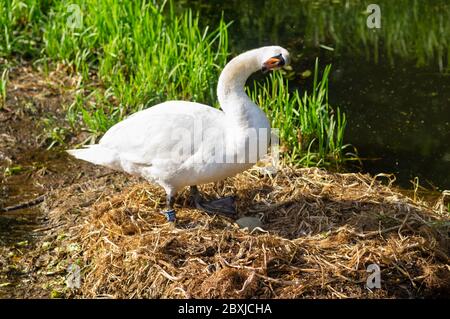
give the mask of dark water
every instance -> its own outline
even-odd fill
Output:
[[[304,78],[300,75],[307,70],[313,70],[314,59],[318,56],[322,68],[328,63],[332,64],[329,92],[331,105],[341,107],[347,114],[346,142],[356,147],[363,160],[363,170],[372,173],[395,173],[399,185],[410,188],[413,178],[418,176],[421,185],[439,189],[450,189],[450,77],[448,73],[448,49],[445,34],[449,34],[449,3],[444,1],[380,1],[382,13],[382,30],[369,30],[366,25],[366,17],[362,13],[368,5],[361,1],[232,1],[223,2],[184,1],[179,4],[180,9],[191,8],[199,11],[203,24],[215,25],[223,13],[226,21],[234,21],[229,30],[231,51],[237,53],[252,48],[270,44],[278,44],[288,48],[293,56],[293,67],[297,75],[292,81],[291,87],[305,88],[311,84],[312,78]],[[416,43],[414,49],[404,53],[401,44],[403,40],[407,49],[416,39],[425,39]],[[437,19],[439,26],[433,29],[433,21]]]
[[[387,172],[395,173],[402,186],[411,186],[410,181],[417,176],[423,185],[450,189],[450,78],[428,68],[419,68],[407,63],[397,63],[394,68],[383,62],[375,66],[356,59],[352,61],[342,59],[334,63],[334,75],[331,79],[331,103],[342,106],[348,116],[347,140],[358,148],[360,156],[373,159],[364,161],[364,169],[372,173]]]

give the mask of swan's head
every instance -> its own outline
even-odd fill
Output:
[[[261,69],[264,73],[273,70],[275,70],[288,65],[290,63],[290,59],[289,52],[285,49],[279,46],[268,46],[260,49],[260,57]]]

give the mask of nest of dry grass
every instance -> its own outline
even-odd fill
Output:
[[[189,206],[188,192],[181,193],[177,201],[177,225],[168,224],[160,213],[164,206],[163,190],[143,182],[119,182],[110,176],[57,191],[47,199],[46,207],[52,226],[48,236],[66,233],[66,248],[48,254],[67,263],[75,262],[82,266],[82,282],[79,290],[71,291],[69,295],[77,297],[148,298],[323,298],[435,297],[450,296],[449,240],[449,214],[444,208],[444,197],[434,207],[409,199],[374,178],[360,174],[336,174],[317,169],[286,169],[273,176],[263,176],[253,169],[221,183],[205,185],[200,190],[212,197],[236,194],[239,216],[258,216],[263,222],[263,228],[251,231],[241,229],[232,221],[220,216],[211,217]],[[381,289],[367,289],[366,282],[368,277],[367,266],[376,263],[381,269]]]

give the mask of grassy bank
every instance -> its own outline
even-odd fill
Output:
[[[74,103],[66,107],[67,117],[74,130],[80,123],[90,131],[93,140],[99,137],[111,126],[129,114],[169,99],[177,99],[195,101],[217,106],[215,91],[219,74],[229,57],[228,38],[228,24],[222,18],[216,26],[208,27],[200,26],[198,14],[188,10],[176,15],[171,2],[160,5],[147,1],[119,2],[110,0],[94,0],[58,1],[29,0],[25,1],[3,1],[0,5],[0,17],[3,27],[0,37],[0,54],[4,57],[18,56],[32,59],[38,64],[52,70],[57,63],[68,65],[74,74],[80,78]],[[250,95],[265,110],[272,122],[272,126],[280,129],[284,157],[288,162],[306,165],[321,165],[340,164],[346,159],[344,142],[345,116],[339,109],[334,110],[327,101],[329,67],[326,68],[320,82],[317,64],[312,93],[289,92],[287,81],[277,74],[249,87]],[[61,143],[63,137],[55,136],[55,144]]]

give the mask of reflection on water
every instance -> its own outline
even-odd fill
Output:
[[[445,71],[448,67],[450,53],[448,49],[450,38],[450,4],[446,1],[378,1],[382,12],[382,29],[369,31],[366,25],[365,2],[359,1],[236,1],[205,3],[198,1],[185,1],[179,4],[180,8],[191,8],[199,10],[204,24],[215,24],[223,12],[227,21],[234,20],[229,32],[232,51],[236,53],[251,48],[269,44],[279,44],[288,48],[293,54],[293,66],[297,74],[290,87],[310,86],[311,78],[305,77],[312,68],[316,55],[320,58],[321,64],[333,63],[330,84],[330,101],[332,105],[342,107],[347,114],[348,123],[345,142],[351,143],[357,148],[361,157],[371,159],[364,161],[364,169],[373,174],[384,172],[396,173],[400,185],[410,187],[410,180],[417,176],[424,185],[433,185],[442,189],[450,189],[450,77]]]

